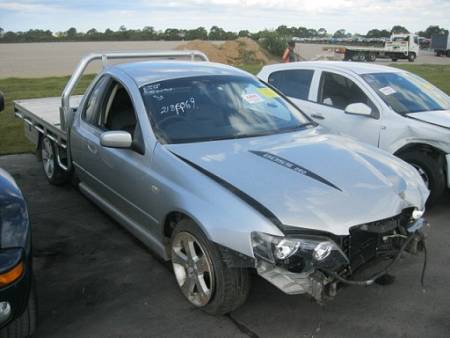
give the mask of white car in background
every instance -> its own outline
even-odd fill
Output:
[[[269,83],[287,96],[315,121],[333,131],[351,136],[359,140],[373,145],[396,155],[412,165],[418,170],[431,192],[429,203],[435,202],[450,185],[450,97],[427,81],[409,72],[391,67],[363,63],[345,62],[318,61],[316,62],[300,62],[265,66],[257,76],[261,79]]]

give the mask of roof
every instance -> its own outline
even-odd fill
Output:
[[[395,68],[371,63],[338,61],[303,61],[291,63],[271,65],[263,68],[273,70],[279,69],[302,68],[323,69],[336,70],[340,70],[357,73],[358,74],[376,73],[389,72],[401,72],[402,70]]]
[[[252,75],[237,68],[218,63],[206,62],[168,61],[146,61],[142,62],[136,62],[120,64],[112,66],[112,68],[121,70],[134,79],[138,86],[139,87],[147,84],[165,80],[187,77],[199,76],[216,75],[250,76]]]

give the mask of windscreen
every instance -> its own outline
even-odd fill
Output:
[[[406,73],[379,73],[367,74],[361,75],[364,79],[391,108],[396,112],[400,114],[404,114],[427,111],[440,110],[445,110],[450,109],[450,97],[425,80],[415,75]]]
[[[291,131],[302,128],[312,122],[296,108],[279,95],[273,90],[257,80],[250,77],[230,76],[222,75],[218,76],[201,76],[161,81],[143,86],[141,91],[146,108],[158,137],[167,143],[183,143],[236,138],[259,136]]]

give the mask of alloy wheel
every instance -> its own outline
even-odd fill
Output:
[[[187,232],[180,232],[175,235],[172,244],[172,250],[171,255],[174,273],[181,290],[187,299],[193,304],[199,307],[204,306],[210,302],[214,289],[214,272],[211,260],[202,244],[191,234]]]
[[[49,179],[50,178],[53,177],[54,172],[55,168],[55,155],[53,149],[53,147],[50,140],[46,138],[44,138],[42,144],[42,153],[41,151],[42,157],[43,165],[45,173]]]

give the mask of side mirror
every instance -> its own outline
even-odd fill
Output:
[[[125,131],[108,131],[103,133],[102,133],[100,137],[100,144],[105,147],[114,148],[131,148],[132,146],[132,138],[131,134]]]
[[[367,104],[363,103],[351,103],[353,104],[349,104],[345,109],[345,113],[349,114],[365,116],[371,116],[372,112],[372,110]]]
[[[4,110],[5,106],[4,96],[2,92],[0,90],[0,112]]]

